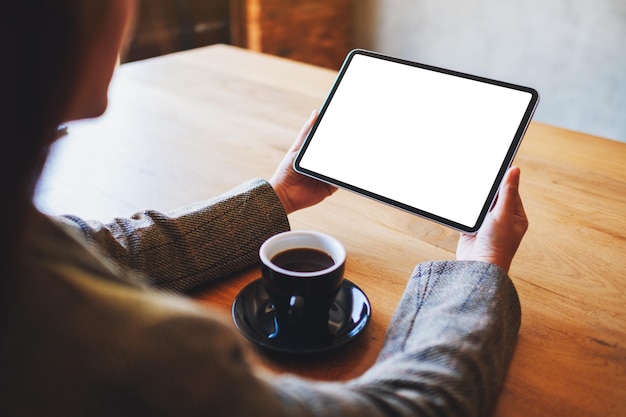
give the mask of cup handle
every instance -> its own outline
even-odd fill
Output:
[[[289,322],[293,323],[301,321],[303,317],[303,313],[305,301],[303,297],[296,295],[292,295],[289,301],[288,318]]]

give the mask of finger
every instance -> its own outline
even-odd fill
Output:
[[[526,214],[522,200],[518,192],[514,208],[513,215],[515,219],[515,224],[518,231],[522,233],[522,236],[526,232],[529,226],[529,220]]]
[[[318,114],[317,110],[314,109],[311,114],[309,118],[305,123],[301,129],[298,135],[296,140],[292,146],[290,151],[295,151],[299,150],[303,143],[308,133],[311,129],[317,118]]]
[[[517,216],[525,218],[527,217],[526,214],[521,198],[521,197],[518,196],[517,202],[515,206],[514,213]]]
[[[521,203],[521,199],[519,195],[519,191],[520,169],[517,167],[511,167],[507,172],[503,181],[502,187],[499,193],[498,200],[496,203],[496,210],[500,213],[515,213],[518,208],[518,204]]]

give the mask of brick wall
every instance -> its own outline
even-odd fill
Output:
[[[246,27],[248,48],[329,68],[338,69],[349,50],[353,48],[353,0],[246,0]]]

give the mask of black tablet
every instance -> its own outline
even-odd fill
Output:
[[[396,58],[365,50],[354,50],[349,53],[327,98],[322,106],[318,117],[294,163],[296,171],[413,213],[463,232],[472,233],[479,229],[497,193],[501,180],[513,159],[538,102],[538,93],[534,89]]]

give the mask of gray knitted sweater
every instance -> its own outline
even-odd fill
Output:
[[[388,329],[385,344],[376,363],[364,375],[347,382],[313,382],[289,375],[271,378],[255,370],[242,354],[242,339],[221,316],[177,293],[238,271],[257,262],[258,247],[268,237],[289,228],[286,215],[271,187],[263,180],[254,180],[219,198],[167,214],[148,211],[106,225],[70,217],[52,219],[40,214],[31,221],[26,235],[27,249],[20,259],[21,268],[15,282],[16,293],[4,307],[9,317],[0,341],[0,416],[217,416],[360,416],[484,416],[492,411],[513,353],[520,322],[520,305],[510,278],[497,266],[476,262],[433,262],[417,265]]]

